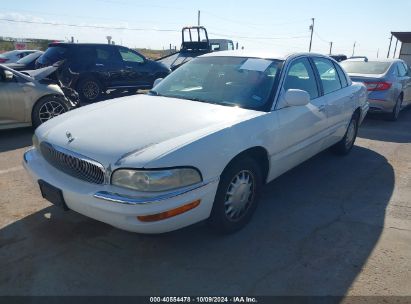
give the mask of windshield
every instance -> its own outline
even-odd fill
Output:
[[[176,70],[154,88],[151,93],[155,95],[185,99],[231,106],[237,106],[250,109],[260,110],[265,109],[269,103],[271,94],[275,90],[282,61],[239,57],[205,57],[194,59]]]
[[[41,57],[42,52],[35,52],[28,55],[17,61],[18,64],[23,64],[25,65],[30,63],[37,59],[40,55]]]
[[[369,62],[361,61],[345,61],[340,64],[343,67],[347,73],[362,74],[383,74],[387,71],[391,64],[391,62],[387,62],[367,61]]]

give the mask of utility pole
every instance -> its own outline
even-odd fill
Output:
[[[332,52],[333,42],[330,42],[330,49],[329,53],[331,56]]]
[[[355,52],[356,43],[355,41],[353,47],[352,58],[354,56]]]
[[[198,26],[200,26],[200,24],[201,12],[202,11],[198,10]]]
[[[309,52],[311,52],[312,44],[313,33],[314,31],[315,18],[311,18],[312,20],[312,25],[310,25],[311,35],[310,39]]]
[[[395,47],[393,57],[394,59],[395,57],[398,43],[398,38],[395,45]]]
[[[390,51],[393,37],[393,35],[391,35],[390,39],[389,37],[390,40],[389,47],[387,55],[387,58],[389,58]]]

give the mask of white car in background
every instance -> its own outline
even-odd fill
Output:
[[[14,51],[10,51],[3,53],[0,54],[0,64],[4,64],[7,63],[7,64],[11,63],[15,63],[26,56],[32,53],[37,52],[39,51],[37,50],[12,50]]]
[[[281,56],[273,54],[254,54],[236,51],[210,53],[196,58],[178,69],[156,85],[150,94],[126,97],[88,106],[63,114],[41,125],[36,131],[33,140],[35,146],[24,154],[24,165],[39,184],[43,196],[55,204],[125,230],[144,233],[160,233],[174,230],[207,219],[211,226],[223,232],[233,232],[245,226],[252,217],[263,185],[323,150],[332,147],[337,153],[347,154],[353,146],[359,126],[368,111],[367,90],[363,84],[352,82],[336,61],[326,56],[306,53]],[[328,72],[321,75],[317,66]]]

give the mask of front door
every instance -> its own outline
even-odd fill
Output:
[[[25,122],[25,104],[24,102],[25,98],[24,85],[23,83],[19,83],[17,77],[15,76],[11,79],[7,79],[5,73],[4,69],[0,68],[0,127],[8,124],[21,123]]]
[[[276,140],[271,149],[271,168],[269,179],[273,179],[293,167],[297,165],[321,151],[323,148],[323,142],[326,135],[327,122],[326,99],[322,96],[313,70],[309,61],[306,57],[298,58],[291,62],[286,74],[280,97],[277,106],[277,110],[272,113],[273,118],[277,125],[273,129],[278,130],[275,135]],[[304,106],[287,106],[284,101],[284,94],[289,89],[298,89],[303,90],[309,93],[311,99],[310,103]]]
[[[149,71],[146,66],[146,59],[140,55],[138,53],[124,47],[119,47],[119,51],[123,62],[123,68],[122,72],[124,76],[125,81],[124,86],[137,87],[142,87],[150,85],[150,76]]]

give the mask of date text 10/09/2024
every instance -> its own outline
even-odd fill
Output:
[[[196,296],[198,297],[185,297],[150,297],[150,303],[258,303],[257,299],[253,297],[233,296],[235,297],[214,297],[210,296],[206,297]]]

